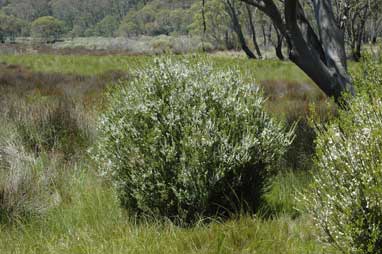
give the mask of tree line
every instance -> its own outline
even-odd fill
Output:
[[[103,36],[107,37],[120,36],[133,36],[148,35],[153,36],[162,34],[171,35],[193,35],[204,36],[208,42],[216,47],[227,49],[242,48],[249,58],[263,57],[259,46],[271,46],[275,47],[276,54],[280,59],[284,59],[281,48],[286,41],[285,36],[271,17],[276,17],[266,13],[255,3],[262,1],[218,0],[183,0],[179,1],[169,0],[85,0],[81,1],[71,0],[0,0],[0,38],[3,42],[6,38],[13,41],[16,36],[30,36],[32,32],[32,23],[40,18],[48,16],[62,22],[60,29],[60,34],[73,37],[92,36]],[[354,58],[359,58],[362,43],[371,41],[375,43],[382,29],[381,0],[362,1],[348,0],[335,0],[331,5],[335,15],[335,20],[346,32],[346,42],[351,48]],[[314,19],[313,2],[300,5],[307,21]],[[275,6],[279,8],[284,2],[277,2]],[[207,24],[204,32],[203,22]],[[312,30],[319,27],[312,26]],[[202,8],[205,12],[202,16]]]
[[[376,43],[382,31],[382,0],[284,0],[280,1],[270,0],[81,0],[0,0],[0,42],[14,41],[17,36],[30,36],[42,39],[46,42],[55,42],[62,36],[72,37],[89,36],[129,36],[186,35],[202,37],[203,48],[209,47],[225,49],[242,49],[249,58],[262,58],[264,48],[274,47],[276,56],[282,60],[288,58],[298,66],[321,87],[325,93],[336,98],[345,90],[353,93],[350,78],[347,71],[347,50],[355,61],[362,57],[361,51],[363,43]]]

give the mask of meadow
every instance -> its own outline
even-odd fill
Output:
[[[290,63],[271,60],[257,61],[221,56],[208,56],[212,63],[222,69],[236,65],[244,77],[253,78],[262,87],[267,98],[266,107],[271,114],[291,125],[298,120],[296,139],[279,165],[279,174],[269,182],[262,207],[256,214],[241,212],[228,220],[214,220],[208,223],[201,221],[192,227],[180,227],[167,220],[148,218],[144,221],[136,219],[121,207],[113,185],[101,178],[89,156],[89,149],[97,138],[96,122],[106,103],[103,95],[105,90],[119,80],[128,80],[135,71],[151,63],[154,57],[148,56],[23,55],[0,55],[0,136],[4,145],[4,137],[13,136],[14,131],[20,134],[13,143],[21,142],[33,156],[29,159],[21,158],[19,164],[13,165],[16,169],[30,162],[37,171],[30,173],[32,177],[24,177],[19,185],[46,184],[46,192],[55,197],[49,203],[49,209],[42,207],[38,213],[26,217],[20,216],[25,208],[18,204],[13,206],[14,219],[11,223],[4,217],[0,226],[0,253],[276,253],[337,253],[317,240],[312,220],[299,205],[298,196],[311,181],[311,174],[314,133],[308,124],[308,118],[314,112],[321,122],[335,114],[334,106],[300,70]],[[20,158],[26,153],[20,150],[7,154],[12,158]],[[190,54],[189,61],[198,61],[206,56]],[[5,188],[6,183],[0,181],[0,187]],[[21,190],[30,188],[22,185]],[[30,202],[37,202],[31,197]]]

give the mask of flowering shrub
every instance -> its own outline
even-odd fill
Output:
[[[371,89],[374,89],[374,94],[379,94],[378,90],[381,84],[374,71],[363,78],[357,76],[355,80],[358,87],[358,97],[351,99],[347,110],[340,113],[339,119],[324,128],[320,128],[317,141],[317,158],[316,163],[318,170],[311,193],[305,196],[310,211],[313,215],[316,222],[322,231],[323,240],[332,244],[344,253],[362,254],[367,253],[382,253],[382,99],[372,96]],[[359,80],[369,80],[367,90],[364,83]]]
[[[271,166],[285,151],[293,136],[292,131],[287,131],[280,123],[275,121],[263,111],[264,99],[255,85],[251,82],[244,82],[238,72],[233,70],[217,71],[207,63],[191,64],[187,60],[179,61],[164,59],[156,61],[154,65],[138,72],[130,81],[121,83],[113,88],[108,95],[110,106],[100,119],[99,129],[101,137],[93,155],[103,173],[112,176],[118,188],[122,204],[137,214],[162,216],[183,222],[191,222],[203,215],[215,215],[219,209],[228,210],[240,203],[253,207],[258,201],[264,180],[271,174]]]

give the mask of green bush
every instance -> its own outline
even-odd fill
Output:
[[[165,36],[158,36],[153,39],[151,43],[151,46],[154,52],[158,54],[169,53],[171,53],[173,49],[173,42],[171,39],[171,37]]]
[[[339,118],[324,128],[319,128],[316,151],[317,155],[316,163],[318,170],[311,192],[305,196],[309,209],[322,232],[323,239],[339,249],[344,253],[356,254],[373,253],[382,253],[382,122],[382,101],[378,95],[382,84],[381,74],[377,75],[371,67],[368,72],[364,72],[355,78],[358,90],[358,97],[350,100],[347,110],[340,112]],[[368,80],[366,89],[364,80]]]
[[[103,173],[112,176],[118,188],[122,204],[138,215],[163,216],[179,222],[192,222],[200,216],[209,216],[237,209],[244,205],[249,208],[255,208],[258,204],[265,181],[272,173],[272,165],[285,151],[293,136],[292,130],[288,130],[264,112],[264,98],[255,85],[251,82],[244,82],[237,70],[215,70],[210,63],[191,64],[187,60],[177,61],[168,59],[156,60],[154,65],[137,72],[131,80],[114,87],[107,95],[111,105],[101,118],[99,128],[101,137],[95,150],[94,157]]]

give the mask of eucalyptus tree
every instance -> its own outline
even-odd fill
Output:
[[[366,41],[365,38],[367,37],[366,30],[366,26],[369,20],[371,20],[372,14],[373,9],[377,8],[377,4],[379,0],[334,0],[333,6],[335,11],[334,11],[338,25],[341,29],[345,30],[345,42],[349,47],[351,51],[351,55],[354,60],[358,61],[361,57],[361,52],[362,44]]]
[[[257,12],[257,8],[251,8],[250,5],[246,4],[245,3],[246,12],[247,10],[248,25],[251,33],[252,41],[256,51],[258,57],[261,58],[262,58],[261,50],[260,49],[257,39],[257,35],[256,31],[255,22]]]
[[[253,59],[257,58],[256,57],[255,55],[249,47],[246,41],[240,20],[241,9],[240,2],[239,2],[235,0],[224,0],[225,9],[229,16],[231,20],[233,29],[234,30],[236,34],[241,47],[243,51],[244,51],[248,58]]]
[[[288,49],[289,55],[289,59],[297,65],[301,69],[329,96],[333,96],[337,102],[344,91],[355,93],[350,76],[348,72],[345,49],[344,30],[339,26],[335,17],[331,0],[311,0],[311,4],[314,15],[313,21],[308,19],[303,7],[299,0],[285,0],[281,2],[273,0],[239,0],[256,7],[270,18],[274,25],[285,39]]]
[[[382,10],[382,0],[378,0],[374,7],[372,9],[372,13],[371,17],[370,26],[369,31],[370,29],[370,35],[372,43],[375,44],[377,41],[378,36],[380,36],[382,32],[382,14],[381,16]]]
[[[233,49],[235,46],[235,42],[234,33],[232,27],[232,23],[222,0],[209,0],[204,2],[204,7],[202,1],[196,1],[192,6],[190,10],[194,14],[192,18],[192,22],[189,27],[191,35],[203,36],[205,40],[209,43],[213,44],[215,48]]]
[[[284,36],[275,25],[274,28],[276,35],[276,41],[273,42],[275,49],[276,56],[277,56],[279,60],[285,60],[285,58],[282,51],[283,45]]]

